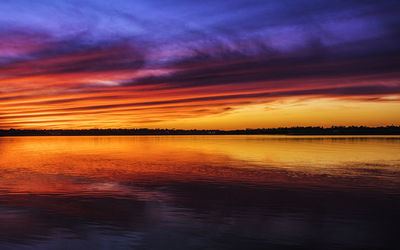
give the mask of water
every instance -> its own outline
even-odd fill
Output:
[[[398,226],[400,225],[400,137],[376,136],[365,137],[267,136],[113,136],[105,137],[0,137],[0,249],[244,249],[400,249]]]

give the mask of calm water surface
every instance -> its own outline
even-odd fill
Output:
[[[0,249],[291,249],[400,249],[400,137],[385,137],[245,136],[138,136],[126,137],[0,137]]]

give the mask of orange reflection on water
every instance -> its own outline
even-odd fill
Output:
[[[8,193],[65,194],[109,194],[129,195],[133,194],[132,188],[127,188],[125,184],[152,185],[160,185],[165,182],[178,181],[184,182],[203,181],[214,183],[252,184],[291,187],[311,185],[334,187],[372,187],[376,186],[392,190],[400,187],[398,178],[400,171],[400,137],[301,137],[279,136],[137,136],[135,137],[114,136],[110,137],[28,137],[0,138],[0,164],[1,168],[0,189]]]

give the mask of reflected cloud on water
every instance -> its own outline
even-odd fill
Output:
[[[400,137],[333,137],[219,136],[141,136],[135,137],[38,137],[0,138],[0,244],[2,248],[19,249],[29,248],[52,249],[143,249],[156,248],[187,249],[302,248],[342,249],[347,248],[394,248],[398,245],[396,225],[400,222]]]

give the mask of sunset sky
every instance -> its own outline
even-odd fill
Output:
[[[145,0],[141,1],[111,0],[1,0],[0,6],[0,129],[19,128],[49,129],[56,128],[163,128],[230,129],[293,126],[365,125],[369,126],[400,125],[400,0],[365,1],[347,0],[231,0],[227,1],[209,0],[194,1],[174,0]]]

